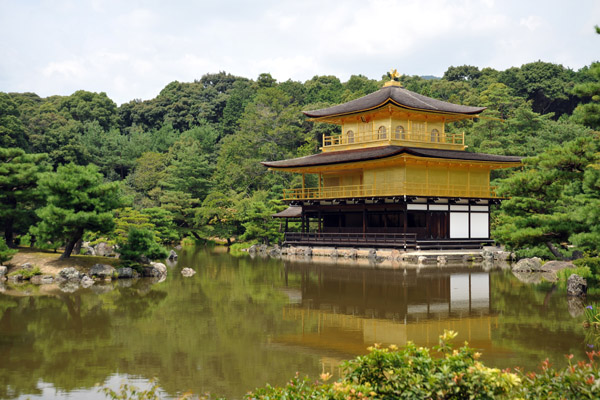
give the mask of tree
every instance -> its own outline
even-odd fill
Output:
[[[582,205],[590,199],[594,199],[594,205],[598,205],[598,186],[597,173],[600,144],[598,138],[580,138],[562,146],[553,148],[537,156],[524,160],[525,169],[500,182],[499,191],[501,195],[511,197],[502,203],[501,212],[495,225],[494,237],[501,242],[515,249],[531,247],[547,246],[556,258],[565,258],[559,249],[563,244],[573,242],[585,243],[589,246],[589,238],[596,238],[597,230],[594,224],[598,217],[597,212],[592,214],[590,219],[582,213],[587,209]],[[600,250],[600,242],[595,242],[595,251]]]
[[[0,148],[0,219],[5,241],[9,247],[14,247],[14,233],[26,233],[30,226],[36,220],[34,210],[39,206],[43,198],[42,194],[38,188],[38,180],[41,173],[47,171],[49,166],[45,162],[48,157],[44,154],[26,154],[21,148]]]
[[[141,263],[143,256],[144,256],[151,260],[165,259],[168,254],[166,250],[155,241],[154,233],[147,229],[131,227],[128,233],[126,243],[121,243],[119,249],[120,259],[128,263]]]
[[[478,67],[466,65],[458,66],[459,67],[450,66],[443,76],[444,79],[450,81],[465,81],[472,82],[477,81],[482,74]]]
[[[8,94],[0,92],[0,147],[17,147],[27,149],[28,146],[25,135],[25,129],[21,120],[19,119],[20,113],[17,105]]]
[[[231,239],[240,235],[243,231],[242,222],[238,210],[239,196],[233,191],[227,195],[220,192],[214,191],[207,195],[203,202],[201,207],[196,210],[195,223],[204,238],[214,237],[223,238],[227,240],[228,245],[231,245]]]
[[[13,255],[17,253],[17,250],[9,248],[4,240],[5,239],[0,238],[0,264],[3,264],[11,259]]]
[[[79,166],[71,163],[66,165],[58,167],[56,172],[47,173],[43,174],[39,182],[40,189],[46,196],[48,204],[35,212],[41,220],[31,231],[40,241],[57,241],[65,244],[65,249],[60,258],[69,258],[74,247],[86,231],[96,231],[102,233],[109,233],[114,227],[113,210],[121,205],[119,189],[120,185],[116,182],[103,183],[103,178],[95,165]]]

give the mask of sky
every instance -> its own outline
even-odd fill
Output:
[[[54,95],[69,95],[79,89],[105,93],[119,105],[134,99],[152,99],[171,81],[191,82],[205,74],[223,71],[255,80],[262,73],[269,73],[280,82],[290,79],[303,82],[317,75],[335,75],[343,81],[358,73],[377,80],[393,67],[403,74],[442,76],[449,66],[470,65],[500,70],[540,60],[559,64],[577,70],[600,59],[600,35],[595,34],[594,25],[600,25],[600,0],[594,0],[299,0],[211,1],[148,0],[0,0],[0,92],[34,92],[43,97]]]

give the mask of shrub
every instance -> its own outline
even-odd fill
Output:
[[[31,269],[21,269],[13,271],[9,274],[7,275],[12,276],[21,275],[25,281],[36,275],[41,275],[42,273],[39,267],[35,266],[37,267],[35,267]]]
[[[168,255],[167,250],[156,242],[154,235],[150,230],[132,227],[129,231],[126,243],[122,244],[118,250],[120,257],[126,264],[139,263],[144,256],[151,260],[165,259]]]

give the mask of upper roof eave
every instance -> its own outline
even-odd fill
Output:
[[[467,116],[476,115],[484,111],[487,107],[476,107],[459,105],[435,99],[413,92],[401,87],[395,86],[387,86],[375,92],[357,99],[339,105],[317,110],[302,111],[305,115],[313,119],[323,119],[348,115],[374,110],[378,108],[383,107],[390,103],[403,108],[418,111],[451,115],[463,115]]]

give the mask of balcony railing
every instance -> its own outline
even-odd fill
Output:
[[[378,131],[356,132],[351,134],[345,133],[340,135],[324,136],[322,144],[324,149],[339,147],[351,147],[357,144],[363,144],[382,145],[389,144],[405,146],[426,147],[464,150],[465,147],[464,132],[460,133],[409,131],[401,132],[382,132]]]
[[[496,193],[496,187],[485,185],[429,184],[417,183],[403,183],[392,185],[355,185],[311,188],[284,189],[283,200],[315,200],[370,197],[415,196],[455,197],[476,198],[500,198]]]

